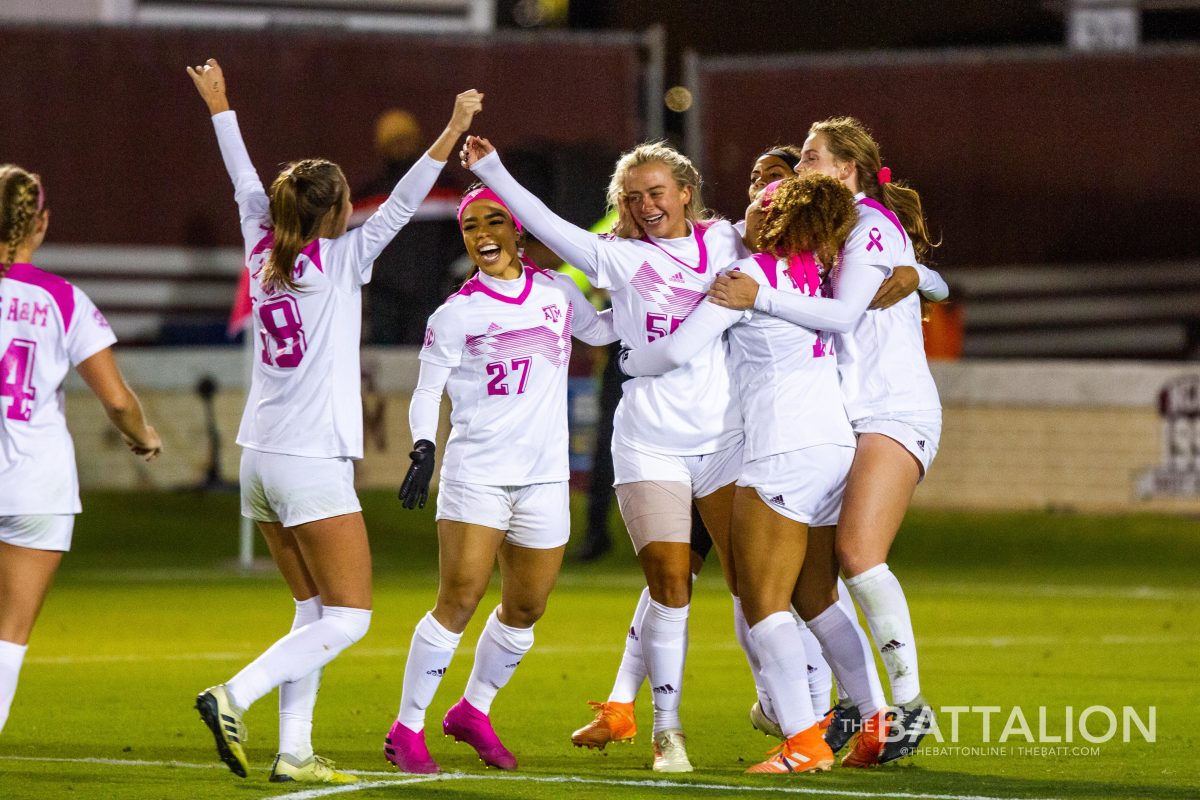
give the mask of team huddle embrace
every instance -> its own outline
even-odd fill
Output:
[[[569,535],[567,373],[573,337],[596,346],[620,341],[619,369],[628,376],[614,420],[612,446],[616,498],[645,576],[612,691],[570,741],[593,749],[635,737],[635,696],[648,680],[653,704],[653,770],[692,772],[681,715],[692,581],[713,550],[731,595],[735,630],[757,688],[750,721],[781,743],[747,773],[828,772],[843,749],[842,767],[871,767],[912,754],[933,718],[919,684],[916,644],[905,595],[885,561],[915,489],[937,454],[942,409],[923,351],[921,303],[945,299],[947,286],[924,262],[932,247],[917,192],[894,181],[863,125],[844,116],[813,124],[801,146],[772,145],[750,165],[749,207],[736,224],[711,214],[702,200],[701,177],[687,156],[661,141],[639,145],[618,159],[606,195],[617,222],[601,236],[566,222],[513,178],[488,139],[467,134],[485,96],[473,90],[458,95],[447,127],[363,225],[349,231],[350,190],[338,165],[315,158],[291,163],[264,189],[243,143],[220,66],[213,59],[188,71],[209,111],[239,211],[250,280],[255,361],[250,390],[238,434],[242,514],[256,522],[296,602],[292,630],[231,678],[200,693],[195,703],[222,760],[237,776],[247,776],[245,709],[278,687],[280,741],[270,781],[350,784],[358,779],[313,752],[312,718],[322,667],[366,634],[372,617],[371,556],[351,463],[363,456],[359,355],[363,286],[370,281],[376,257],[414,214],[453,154],[480,181],[463,195],[457,215],[473,274],[430,316],[408,418],[415,447],[399,496],[404,508],[424,507],[440,455],[436,506],[440,582],[434,607],[415,624],[396,717],[384,739],[384,756],[403,773],[439,772],[425,739],[426,712],[499,563],[502,601],[486,618],[464,693],[443,716],[442,732],[472,746],[485,764],[510,771],[519,765],[493,726],[491,704],[529,651],[559,572]],[[599,312],[570,277],[538,268],[522,251],[531,234],[611,298],[611,309]],[[33,510],[9,510],[0,488],[0,540],[37,549],[17,523]],[[159,444],[138,418],[121,428],[136,453],[157,455]],[[451,431],[441,454],[435,444],[442,398],[449,394]],[[16,682],[0,684],[0,709],[6,714]],[[887,670],[889,697],[876,670],[876,650]],[[61,556],[60,541],[40,546]],[[0,626],[0,658],[9,635]]]

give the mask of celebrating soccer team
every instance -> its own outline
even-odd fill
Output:
[[[187,70],[210,113],[239,210],[253,307],[254,368],[240,430],[242,514],[256,522],[296,603],[290,631],[233,677],[200,693],[195,703],[222,760],[239,777],[248,773],[243,714],[252,703],[279,687],[279,746],[270,781],[350,784],[358,779],[313,752],[312,715],[323,666],[366,634],[372,615],[371,557],[351,464],[363,456],[359,360],[362,291],[379,253],[411,218],[464,135],[459,159],[481,182],[464,193],[457,216],[474,273],[429,319],[409,415],[414,448],[399,498],[406,509],[425,505],[437,457],[436,435],[443,392],[453,404],[436,496],[440,583],[432,608],[415,625],[384,756],[403,773],[439,772],[423,734],[427,709],[499,562],[502,599],[484,624],[464,694],[442,718],[443,732],[471,745],[485,764],[510,771],[519,763],[492,726],[491,704],[529,651],[561,565],[569,533],[566,386],[572,336],[595,346],[621,341],[620,370],[629,376],[614,421],[615,494],[645,577],[612,693],[570,740],[588,748],[633,739],[635,694],[648,678],[653,705],[653,770],[692,771],[681,715],[692,581],[707,550],[694,542],[693,507],[699,512],[731,594],[735,631],[756,686],[750,722],[781,743],[748,773],[828,772],[843,747],[842,767],[868,768],[912,754],[933,717],[919,684],[916,642],[905,594],[885,561],[912,496],[938,450],[941,405],[922,350],[921,303],[945,299],[947,286],[925,262],[933,246],[917,192],[892,180],[867,129],[848,116],[814,123],[802,145],[769,146],[753,163],[745,218],[734,225],[706,210],[698,171],[684,154],[661,141],[641,144],[619,157],[606,196],[617,220],[610,234],[595,235],[562,219],[512,177],[489,140],[468,133],[485,97],[472,89],[457,96],[447,127],[365,224],[348,232],[350,193],[339,166],[317,158],[291,162],[265,191],[242,142],[221,67],[213,60]],[[36,481],[31,475],[74,475],[71,446],[54,389],[74,363],[134,452],[152,459],[162,447],[112,360],[108,326],[78,289],[28,263],[46,231],[45,193],[37,176],[7,164],[0,168],[0,389],[0,730],[5,721],[32,626],[79,511],[75,481]],[[530,233],[612,296],[612,310],[598,314],[571,280],[536,267],[521,252]],[[890,702],[876,669],[876,651],[887,671]]]

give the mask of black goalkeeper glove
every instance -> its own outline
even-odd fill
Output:
[[[409,509],[424,507],[428,498],[430,484],[434,469],[436,446],[432,442],[423,439],[417,441],[410,453],[411,465],[398,492],[398,496],[404,508]]]

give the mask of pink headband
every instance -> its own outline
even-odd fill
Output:
[[[463,215],[467,207],[472,203],[478,200],[489,200],[504,208],[511,218],[518,234],[523,231],[522,225],[508,207],[494,191],[487,187],[481,187],[467,193],[462,199],[458,208],[457,215],[458,221],[461,229]]]
[[[774,194],[784,180],[777,180],[766,185],[760,193],[760,206],[763,211],[767,210],[770,206],[772,202]]]
[[[882,167],[877,174],[877,179],[879,184],[883,185],[891,182],[892,176],[890,168],[886,167]]]

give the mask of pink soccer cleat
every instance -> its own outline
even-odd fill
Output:
[[[385,738],[384,756],[402,772],[416,774],[430,774],[440,772],[440,767],[431,757],[425,742],[424,731],[414,732],[397,720]]]
[[[505,770],[516,770],[517,761],[514,755],[503,745],[494,731],[488,715],[475,708],[463,698],[448,711],[443,721],[443,730],[445,734],[472,746],[485,764]]]

